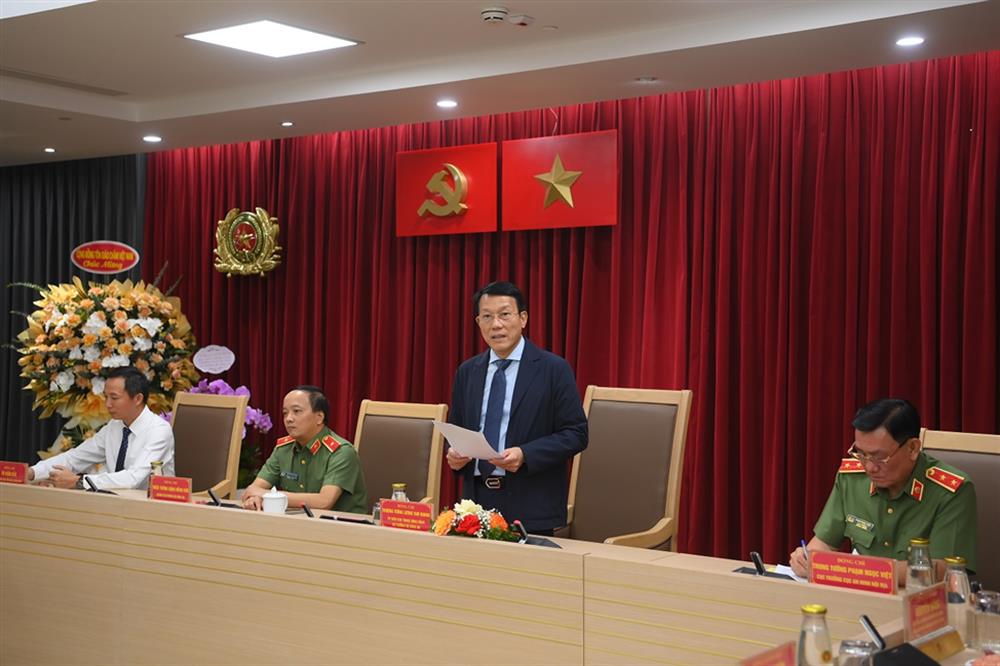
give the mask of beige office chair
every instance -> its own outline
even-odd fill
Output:
[[[246,410],[248,402],[248,396],[226,396],[180,392],[175,397],[172,421],[175,443],[175,467],[177,476],[192,478],[192,492],[205,494],[210,487],[219,497],[233,497],[236,491],[240,451]]]
[[[436,516],[440,493],[440,479],[443,451],[443,438],[432,426],[431,420],[446,421],[447,404],[431,404],[380,402],[365,399],[361,403],[354,444],[360,458],[369,499],[369,509],[378,499],[390,497],[392,483],[407,483],[407,493],[410,500],[432,503]]]
[[[968,433],[922,429],[920,438],[924,448],[931,456],[956,467],[968,475],[976,489],[978,538],[976,578],[981,581],[986,589],[996,590],[1000,588],[1000,522],[997,516],[997,509],[1000,505],[1000,435]]]
[[[683,456],[692,397],[691,390],[651,390],[591,386],[587,389],[584,405],[589,424],[589,447],[574,458],[568,501],[568,526],[558,534],[578,539],[647,548],[676,549],[676,539]]]

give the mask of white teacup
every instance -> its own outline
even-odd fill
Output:
[[[262,505],[263,511],[269,513],[282,514],[286,511],[288,504],[288,498],[286,494],[279,491],[274,487],[262,496]]]

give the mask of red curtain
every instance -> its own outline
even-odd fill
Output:
[[[318,383],[332,399],[331,427],[351,439],[361,399],[448,403],[452,373],[460,361],[483,348],[472,318],[470,295],[492,279],[512,279],[525,290],[529,306],[528,336],[571,362],[582,390],[589,384],[694,390],[682,495],[681,550],[740,558],[753,548],[778,561],[812,528],[852,434],[848,423],[856,407],[875,396],[900,395],[915,401],[927,426],[978,432],[999,431],[997,238],[1000,141],[1000,52],[710,90],[484,117],[159,153],[149,158],[144,274],[148,280],[169,260],[166,283],[183,276],[177,290],[201,344],[228,344],[239,359],[227,379],[251,387],[252,401],[275,417],[277,438],[282,395],[294,383]],[[620,223],[617,227],[398,239],[394,237],[394,168],[396,151],[618,128],[622,150]],[[215,224],[232,206],[251,211],[257,205],[279,218],[283,265],[266,277],[224,277],[211,267]],[[456,488],[446,472],[443,501],[453,501]]]

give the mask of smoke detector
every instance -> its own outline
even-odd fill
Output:
[[[498,24],[503,22],[507,18],[509,11],[506,7],[498,6],[491,7],[488,7],[481,10],[481,17],[483,21],[488,24]]]

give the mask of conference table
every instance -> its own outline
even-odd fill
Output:
[[[197,504],[147,500],[141,491],[110,495],[24,485],[0,485],[0,664],[246,664],[269,663],[322,664],[726,664],[797,638],[803,603],[822,603],[828,607],[828,622],[834,640],[859,637],[858,615],[866,612],[879,627],[899,627],[903,598],[731,573],[745,562],[554,538],[559,548],[478,540],[288,515],[277,515]]]

